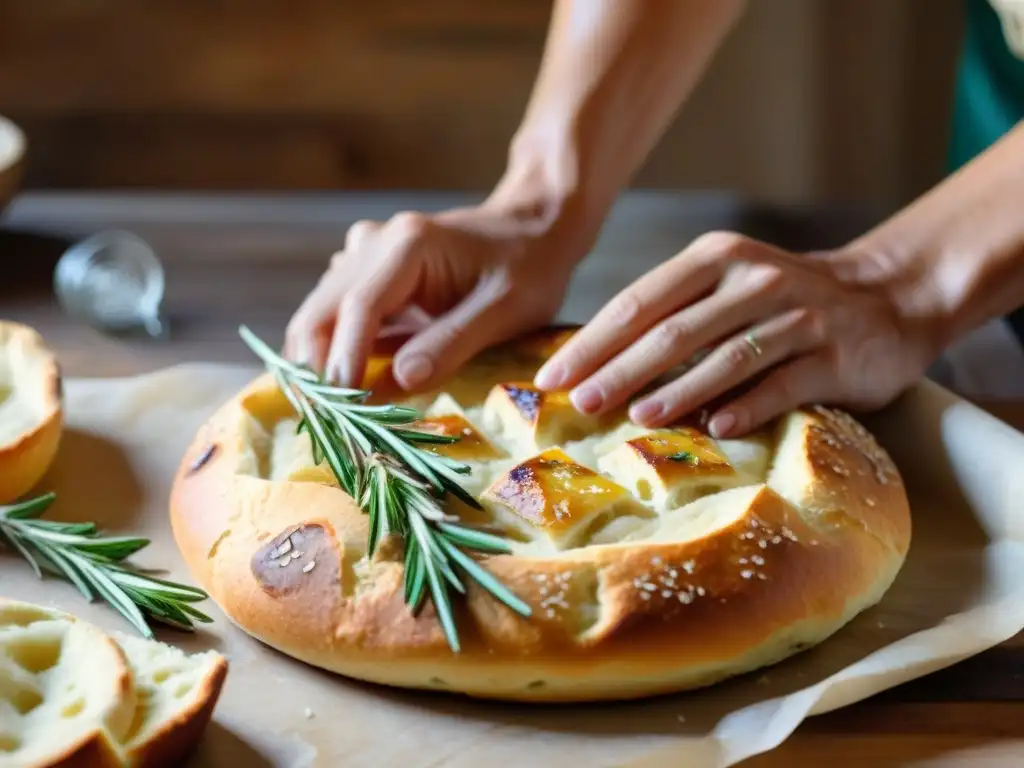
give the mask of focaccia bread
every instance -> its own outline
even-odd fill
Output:
[[[401,541],[367,556],[368,519],[323,466],[314,466],[308,436],[296,433],[297,416],[270,376],[261,376],[219,409],[189,446],[173,483],[170,512],[176,541],[195,577],[241,629],[286,654],[342,675],[398,687],[445,690],[494,699],[552,701],[623,699],[694,688],[773,663],[821,642],[883,596],[903,564],[912,534],[908,501],[898,469],[869,433],[845,413],[822,408],[795,411],[748,438],[717,441],[708,436],[700,413],[666,430],[636,427],[622,412],[597,419],[573,412],[564,395],[539,392],[529,384],[536,370],[573,331],[554,329],[487,351],[439,390],[403,397],[394,385],[386,356],[373,359],[365,383],[378,402],[406,402],[421,409],[422,427],[467,438],[435,446],[474,468],[465,485],[482,503],[483,513],[452,501],[448,510],[472,525],[506,534],[514,552],[484,559],[482,564],[532,607],[533,615],[523,619],[470,581],[467,598],[455,602],[462,652],[452,653],[430,603],[414,618],[404,603]]]

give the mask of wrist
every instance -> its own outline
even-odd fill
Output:
[[[921,352],[921,366],[929,365],[964,331],[961,327],[961,314],[948,292],[943,290],[943,283],[938,265],[941,260],[940,254],[930,248],[909,248],[880,239],[863,237],[825,255],[835,276],[843,283],[878,296],[892,309],[894,324],[903,336],[913,341],[913,347]]]
[[[575,263],[587,254],[595,242],[612,201],[599,204],[594,196],[595,188],[585,179],[577,146],[564,132],[542,133],[533,130],[518,133],[511,143],[507,165],[504,174],[483,205],[513,219],[524,227],[529,236],[552,242]]]

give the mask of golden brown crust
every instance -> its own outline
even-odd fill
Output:
[[[12,503],[34,488],[52,464],[58,450],[63,428],[62,385],[60,369],[56,358],[36,331],[24,325],[0,320],[0,435],[0,504]]]
[[[524,620],[471,583],[468,598],[455,608],[463,652],[452,654],[429,603],[415,619],[403,603],[401,543],[381,549],[370,563],[365,560],[367,520],[347,493],[326,484],[271,481],[259,475],[250,426],[288,413],[269,376],[261,376],[216,412],[185,453],[169,500],[175,538],[191,571],[236,624],[265,643],[309,663],[353,677],[389,685],[444,689],[494,699],[562,701],[629,698],[695,687],[774,662],[822,640],[882,597],[900,569],[909,546],[910,518],[905,488],[890,460],[869,435],[847,417],[822,409],[799,410],[775,426],[773,466],[764,483],[737,487],[690,503],[682,514],[663,515],[657,529],[634,541],[553,551],[523,551],[487,559],[484,565],[533,608],[533,617]],[[454,381],[445,391],[473,392],[481,403],[497,380],[519,380],[569,337],[570,330],[562,329],[487,353],[481,361],[488,374],[474,381]],[[284,567],[267,565],[289,532],[303,529],[317,564],[307,573],[290,561]],[[199,472],[190,468],[210,453]]]
[[[167,720],[157,732],[143,743],[130,751],[125,762],[135,768],[167,768],[181,765],[197,748],[212,717],[227,675],[228,662],[219,656],[199,684],[201,692],[194,696],[190,706],[184,708],[173,718]]]

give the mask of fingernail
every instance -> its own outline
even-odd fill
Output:
[[[433,374],[434,366],[430,358],[422,354],[415,354],[399,359],[395,364],[395,375],[401,385],[407,388],[412,388],[426,381]]]
[[[560,365],[556,364],[549,365],[545,364],[536,375],[534,383],[540,389],[552,390],[560,387],[565,379],[565,370]]]
[[[655,401],[643,401],[634,405],[631,409],[631,420],[641,424],[647,424],[657,419],[664,413],[665,409],[662,403]]]
[[[597,410],[601,407],[603,400],[601,393],[594,387],[590,386],[586,386],[572,392],[569,397],[576,409],[584,413],[591,413]]]
[[[726,412],[717,415],[712,418],[709,424],[709,430],[713,438],[720,439],[726,437],[736,428],[738,421],[737,417],[733,413]]]

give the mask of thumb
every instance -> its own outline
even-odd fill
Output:
[[[453,375],[459,367],[489,346],[513,336],[521,330],[522,312],[516,309],[509,293],[505,276],[484,280],[457,305],[410,339],[396,354],[393,366],[395,380],[403,389],[428,388]]]

